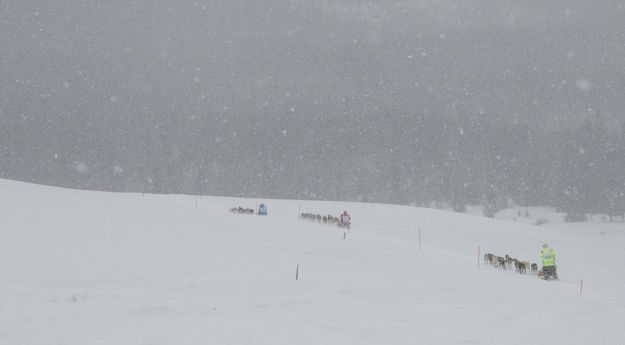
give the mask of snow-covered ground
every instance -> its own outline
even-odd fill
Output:
[[[197,198],[192,196],[172,195],[167,196],[76,191],[0,180],[0,344],[274,344],[625,344],[625,224],[549,224],[537,226],[437,210],[376,204],[267,200],[270,216],[230,215],[228,209],[235,206],[255,208],[257,200],[209,197]],[[558,251],[560,281],[550,282],[482,266],[477,269],[477,251],[509,255],[537,263],[541,243],[547,242]],[[347,209],[353,216],[353,228],[344,241],[342,231],[334,227],[299,221],[298,210],[305,212],[335,214]],[[418,245],[418,229],[421,228],[422,250]],[[584,282],[583,296],[579,294],[581,278]],[[299,263],[299,281],[294,278]]]

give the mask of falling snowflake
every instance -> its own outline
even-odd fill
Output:
[[[79,172],[82,173],[84,173],[88,171],[89,169],[88,165],[83,162],[76,162],[74,165],[74,169]]]
[[[576,85],[579,89],[583,91],[587,91],[590,90],[592,86],[589,80],[581,79],[580,79],[576,81]]]

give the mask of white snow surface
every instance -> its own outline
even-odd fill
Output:
[[[79,191],[0,180],[0,344],[274,344],[568,344],[625,344],[625,233],[623,224],[556,225],[553,229],[437,210],[392,205],[314,201],[261,200],[209,197],[194,196],[125,194]],[[543,281],[533,276],[478,265],[477,250],[537,262],[541,244],[545,241],[558,251],[559,281]],[[298,220],[299,211],[337,215],[344,209],[351,213],[354,226],[344,241],[342,229]],[[261,201],[268,203],[270,216],[233,215],[227,209],[237,206],[254,208]],[[422,249],[418,244],[418,228],[422,234]],[[299,281],[294,278],[299,263]],[[580,296],[580,279],[585,283]]]

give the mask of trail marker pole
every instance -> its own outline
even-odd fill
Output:
[[[421,249],[421,228],[419,228],[418,231],[419,248],[420,251]]]
[[[580,282],[580,295],[582,295],[583,291],[583,278]]]
[[[195,195],[195,207],[197,210],[198,206],[198,197],[199,196]]]
[[[302,205],[298,204],[298,219],[301,219],[301,206]]]
[[[296,281],[298,280],[299,272],[299,264],[297,264],[296,270],[296,274],[295,278],[296,276]]]
[[[479,270],[480,266],[480,247],[478,244],[477,257],[477,267]]]

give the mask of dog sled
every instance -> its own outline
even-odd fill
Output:
[[[540,279],[547,280],[558,280],[558,278],[555,266],[547,266],[549,267],[544,267],[539,271],[538,272],[538,276]]]
[[[351,222],[345,222],[339,221],[337,224],[337,225],[339,228],[343,228],[350,229],[351,227]]]

